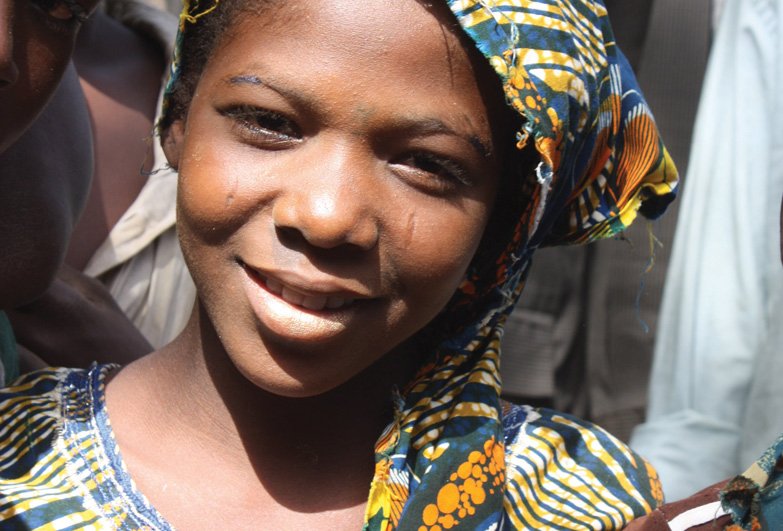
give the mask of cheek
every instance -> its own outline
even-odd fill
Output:
[[[3,100],[0,104],[0,114],[3,118],[0,122],[0,149],[4,149],[14,142],[29,126],[41,111],[55,90],[69,62],[73,46],[73,38],[69,36],[50,35],[46,28],[39,28],[42,22],[31,19],[32,15],[20,17],[20,22],[15,26],[14,41],[14,49],[15,62],[19,70],[18,79],[13,85],[4,89]]]
[[[178,204],[179,216],[188,226],[190,230],[209,239],[226,237],[239,228],[253,213],[263,205],[268,194],[263,185],[268,182],[259,166],[251,162],[241,149],[234,147],[230,149],[216,142],[192,143],[185,143],[184,156],[180,161],[179,172]]]
[[[28,58],[26,64],[30,86],[36,97],[47,98],[53,92],[62,76],[70,60],[73,44],[72,39],[66,39],[45,41],[41,40],[34,40],[29,46],[26,57]]]
[[[465,272],[477,249],[488,219],[488,209],[485,204],[478,202],[467,202],[459,208],[450,205],[433,208],[412,209],[399,218],[406,221],[399,226],[400,241],[404,244],[396,248],[401,262],[410,276],[407,288],[412,295],[423,294],[439,306],[438,311],[450,298],[462,280]]]

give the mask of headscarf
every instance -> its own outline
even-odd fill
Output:
[[[505,448],[499,365],[499,348],[504,320],[521,292],[534,250],[543,245],[582,243],[616,234],[626,228],[640,212],[651,218],[660,214],[674,197],[678,177],[627,61],[616,46],[602,0],[445,0],[463,29],[500,77],[508,104],[525,122],[516,139],[520,149],[532,143],[540,160],[531,179],[519,183],[518,192],[530,197],[505,248],[494,260],[494,271],[474,264],[437,322],[448,323],[449,336],[440,338],[437,346],[412,382],[396,398],[396,418],[376,443],[376,467],[365,518],[365,530],[403,529],[435,530],[459,524],[468,529],[492,529],[507,524],[511,490],[525,489],[521,483],[532,479],[506,469],[506,461],[514,456],[515,448]],[[185,1],[180,33],[215,7],[202,8]],[[177,79],[176,60],[171,79]],[[639,486],[621,485],[629,491]],[[601,446],[600,437],[590,444]]]

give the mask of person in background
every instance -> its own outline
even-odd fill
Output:
[[[727,1],[714,45],[697,117],[694,141],[660,319],[651,384],[647,421],[636,429],[630,444],[653,462],[659,471],[669,500],[675,500],[728,476],[735,475],[756,458],[783,428],[783,392],[777,379],[783,372],[783,271],[780,267],[777,240],[769,237],[778,225],[779,200],[783,192],[783,105],[779,91],[783,80],[783,3],[779,0]]]
[[[660,507],[647,516],[636,520],[628,527],[628,531],[707,531],[715,529],[724,529],[728,531],[776,531],[783,528],[783,434],[779,436],[750,467],[730,480],[720,482],[705,488],[695,494]],[[783,201],[780,202],[778,222],[778,269],[783,261]],[[763,367],[774,375],[779,375],[781,362],[778,355],[773,359],[762,356],[758,360]],[[757,439],[764,437],[764,429],[751,434]],[[780,409],[765,415],[774,415],[779,418]],[[710,465],[709,461],[697,459],[697,461]],[[698,477],[710,476],[710,471]],[[770,392],[780,388],[769,387]],[[774,242],[775,238],[767,238]]]
[[[76,228],[66,261],[71,266],[101,281],[152,346],[157,348],[171,341],[183,328],[192,310],[196,292],[181,253],[175,230],[176,172],[170,167],[154,134],[176,34],[177,17],[153,8],[138,0],[106,0],[104,6],[86,26],[77,41],[74,59],[92,116],[96,171],[90,196],[83,215]]]
[[[0,0],[0,162],[0,250],[0,355],[3,377],[6,383],[19,373],[18,351],[10,324],[2,310],[7,310],[35,299],[48,287],[65,255],[70,233],[83,206],[92,173],[91,140],[87,113],[76,75],[69,63],[78,30],[95,7],[96,1],[88,0],[47,2],[26,0]]]
[[[29,0],[1,0],[0,5],[0,94],[0,117],[0,154],[17,141],[44,108],[57,87],[68,66],[78,31],[96,5],[96,1],[86,0],[76,2]]]
[[[85,366],[94,361],[126,363],[170,341],[184,326],[193,306],[195,290],[181,254],[175,230],[176,172],[169,167],[153,133],[176,30],[176,18],[135,0],[106,0],[84,26],[77,41],[74,59],[90,112],[95,152],[95,176],[83,215],[76,227],[63,270],[51,290],[35,302],[10,313],[18,341],[52,365]],[[97,308],[82,307],[77,313],[73,307],[73,287],[92,287]],[[92,326],[97,311],[103,315],[103,326]],[[109,307],[118,305],[122,312],[108,312]],[[132,324],[123,319],[123,312]]]

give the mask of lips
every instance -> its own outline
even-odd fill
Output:
[[[309,293],[286,284],[275,278],[263,274],[243,263],[242,266],[251,277],[257,282],[261,284],[271,293],[278,296],[289,304],[313,311],[334,310],[340,310],[350,306],[355,302],[356,298],[346,293]]]

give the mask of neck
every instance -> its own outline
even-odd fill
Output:
[[[305,398],[292,398],[275,395],[258,388],[242,376],[229,359],[203,311],[196,310],[183,334],[168,347],[130,366],[120,374],[145,386],[154,397],[145,399],[136,392],[139,401],[166,404],[166,408],[154,408],[160,413],[155,431],[178,434],[180,444],[185,440],[210,460],[212,469],[242,471],[250,482],[262,483],[264,489],[284,505],[303,511],[332,508],[364,503],[374,468],[374,443],[393,417],[392,398],[394,387],[412,376],[393,355],[389,355],[338,388],[318,396]],[[330,484],[341,486],[325,496],[323,487]]]

